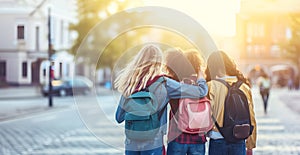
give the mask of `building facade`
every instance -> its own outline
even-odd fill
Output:
[[[73,57],[66,51],[72,46],[72,38],[69,29],[69,25],[74,22],[76,22],[76,5],[75,0],[2,0],[0,8],[0,17],[1,25],[0,36],[2,36],[0,44],[0,84],[21,85],[41,84],[48,81],[49,66],[48,43],[48,26],[49,8],[51,8],[51,36],[52,46],[56,53],[52,57],[54,64],[54,74],[55,78],[61,78],[67,76],[71,76],[74,69],[74,64]]]
[[[285,58],[284,53],[284,49],[280,46],[287,42],[291,37],[291,29],[289,13],[300,12],[300,1],[290,1],[278,0],[274,1],[242,0],[240,10],[236,17],[236,29],[237,34],[236,38],[238,50],[240,54],[240,65],[244,72],[248,74],[249,77],[255,80],[259,74],[257,73],[261,70],[265,70],[272,77],[273,83],[282,86],[286,85],[288,79],[293,78],[299,73],[297,66],[290,60]]]

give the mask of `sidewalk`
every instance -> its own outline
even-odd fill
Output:
[[[23,99],[38,98],[43,97],[41,93],[40,87],[34,86],[12,86],[14,87],[9,87],[1,88],[0,86],[0,101],[3,100],[10,100]],[[113,91],[104,87],[97,87],[96,90],[97,96],[98,95],[111,95]],[[95,90],[91,90],[94,91],[95,91]]]
[[[73,101],[72,97],[68,96],[69,97],[56,97],[56,96],[52,98],[53,102],[53,107],[49,107],[48,104],[48,97],[43,97],[40,92],[40,88],[39,87],[29,86],[16,86],[12,87],[0,88],[0,122],[6,120],[12,119],[14,118],[27,116],[32,114],[37,113],[53,110],[56,110],[69,107],[72,105]],[[96,89],[96,93],[99,95],[111,95],[112,91],[103,87],[100,87]]]
[[[9,100],[20,99],[35,98],[42,97],[41,93],[40,92],[40,88],[36,86],[14,86],[10,87],[0,88],[0,101],[3,100]]]
[[[66,99],[71,97],[53,97],[54,103],[54,107],[48,107],[48,98],[41,95],[39,87],[27,86],[20,86],[18,87],[12,87],[0,88],[0,121],[27,115],[34,113],[42,112],[51,110],[56,109],[68,107],[71,103],[64,103]],[[300,96],[300,91],[293,90],[291,91],[286,90],[282,90],[280,96],[279,94],[279,99],[288,106],[291,110],[296,112],[296,113],[300,114],[300,102],[299,104]],[[113,95],[112,90],[101,87],[97,87],[96,91],[97,95]],[[62,101],[63,103],[58,103]]]

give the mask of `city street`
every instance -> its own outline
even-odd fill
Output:
[[[105,155],[109,154],[116,155],[123,154],[123,145],[124,137],[122,125],[117,125],[114,121],[114,114],[118,96],[117,94],[111,93],[111,95],[101,95],[96,97],[92,95],[87,96],[65,97],[66,98],[55,97],[54,102],[54,108],[50,110],[45,110],[26,115],[22,113],[22,117],[16,117],[4,120],[0,124],[0,132],[1,136],[0,143],[0,154],[7,155],[57,155],[61,154],[70,155],[77,155],[81,154],[92,155]],[[271,92],[269,107],[267,116],[263,112],[263,105],[257,89],[253,88],[253,95],[258,126],[258,138],[257,147],[254,151],[254,155],[287,155],[300,154],[300,116],[295,109],[291,110],[282,100],[289,101],[289,107],[291,103],[297,104],[299,102],[290,102],[288,99],[299,97],[299,91],[293,91],[289,92],[285,89],[276,89]],[[1,109],[9,109],[10,104],[30,104],[34,105],[35,102],[40,102],[43,106],[47,107],[47,98],[35,97],[36,98],[16,99],[0,99],[0,105]]]
[[[231,75],[240,78],[242,73],[255,87],[251,88],[257,125],[257,145],[253,151],[253,155],[300,155],[300,33],[300,0],[240,0],[224,1],[220,0],[200,1],[182,1],[166,0],[162,1],[88,0],[0,0],[1,41],[0,46],[0,155],[124,155],[125,134],[124,129],[125,123],[118,124],[114,117],[121,93],[109,89],[123,90],[123,85],[127,89],[136,84],[143,87],[143,77],[165,74],[179,78],[194,74],[196,70],[205,72],[207,80]],[[267,114],[264,110],[264,104],[258,89],[270,90]],[[167,147],[167,135],[163,144]],[[208,152],[208,143],[206,143],[206,155]],[[126,143],[133,144],[128,139]]]

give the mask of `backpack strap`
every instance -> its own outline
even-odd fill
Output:
[[[212,118],[214,122],[217,129],[218,129],[220,133],[224,138],[224,136],[220,129],[221,129],[221,128],[218,123],[216,119],[212,113]],[[236,82],[234,82],[232,86],[238,89],[239,89],[239,88],[243,83],[243,81],[239,80]],[[222,83],[229,89],[232,87],[224,80],[220,79],[215,79],[213,80],[218,81]],[[251,123],[251,118],[250,120],[250,125]]]
[[[161,77],[157,79],[154,83],[157,83],[156,88],[154,90],[158,89],[158,88],[162,82],[163,83],[167,81],[165,80],[164,76],[161,76]],[[160,119],[163,114],[163,112],[167,109],[167,105],[169,104],[166,104],[159,112],[158,116]]]
[[[221,134],[220,130],[220,128],[219,124],[218,124],[216,119],[212,113],[212,120],[214,121],[215,125]],[[223,135],[222,134],[222,136],[223,136]]]
[[[229,89],[231,87],[225,80],[219,79],[215,79],[213,80],[218,81],[222,83]],[[243,83],[243,81],[239,80],[238,81],[233,83],[232,86],[237,87],[235,88],[239,88]]]
[[[220,82],[225,85],[228,89],[231,87],[225,80],[219,79],[213,79],[216,81]]]
[[[234,82],[234,86],[237,88],[241,88],[240,87],[243,83],[243,81],[239,80],[235,83]]]
[[[163,83],[167,81],[165,80],[164,76],[162,76],[160,77],[153,83],[148,87],[147,86],[146,91],[150,91],[151,88],[151,92],[152,91],[156,91],[162,82]],[[165,111],[167,107],[167,103],[158,113],[158,117],[161,118],[161,115],[162,117],[164,111]],[[155,88],[152,89],[152,87],[153,87]]]
[[[225,80],[219,79],[214,79],[214,80],[219,82],[223,84],[224,84],[229,90],[230,86]],[[212,113],[212,118],[215,124],[215,125],[220,132],[220,127],[216,119]]]
[[[160,77],[153,83],[144,90],[149,91],[150,91],[151,88],[151,91],[155,91],[160,85],[160,84],[165,82],[166,81],[164,77],[162,77],[164,76]],[[156,87],[154,88],[152,90],[152,87]]]

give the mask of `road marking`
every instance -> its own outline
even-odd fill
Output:
[[[258,125],[257,128],[258,131],[282,131],[286,128],[282,125]]]
[[[80,134],[87,134],[85,133],[94,134],[104,134],[109,135],[107,134],[111,135],[112,133],[120,135],[119,134],[119,133],[123,133],[124,131],[124,129],[122,128],[118,128],[113,126],[110,128],[97,128],[81,129],[77,130],[77,133]]]
[[[65,148],[53,149],[48,149],[38,150],[31,152],[23,152],[23,154],[28,154],[32,155],[37,154],[47,154],[51,155],[58,154],[82,154],[86,155],[91,154],[113,154],[113,155],[117,154],[121,154],[125,151],[121,150],[119,150],[111,148],[97,148],[93,149],[87,148],[69,147],[70,148],[66,147]]]
[[[299,154],[300,150],[300,146],[281,146],[283,145],[277,146],[271,145],[268,145],[264,146],[257,146],[257,148],[253,149],[256,151],[254,152],[259,151],[263,151],[261,152],[268,151],[275,152],[279,154],[281,153],[279,152],[290,152],[288,153],[295,152],[295,153],[298,152]]]
[[[35,118],[32,120],[30,121],[34,123],[48,121],[53,120],[57,118],[57,116],[51,115],[53,116],[49,116],[43,117]]]
[[[293,134],[291,133],[286,134],[284,133],[280,133],[274,134],[275,133],[271,134],[258,134],[258,140],[271,140],[269,139],[274,140],[295,140],[300,141],[300,134],[298,133]]]
[[[0,125],[2,124],[5,124],[14,122],[21,121],[29,119],[44,117],[46,115],[50,115],[54,113],[58,113],[66,111],[73,111],[73,109],[69,107],[68,108],[64,107],[59,107],[61,108],[51,110],[49,111],[46,110],[42,112],[38,112],[33,115],[19,117],[17,116],[19,118],[14,118],[7,120],[2,121],[1,120]]]
[[[68,137],[64,139],[63,138],[63,142],[73,142],[71,143],[76,142],[98,142],[100,144],[103,142],[100,140],[99,139],[102,138],[100,137],[98,137],[99,138],[98,140],[96,136],[95,138],[94,136],[90,135],[92,136],[80,136],[72,137]],[[103,138],[109,138],[111,140],[120,141],[121,139],[120,137],[112,136],[105,136],[105,137],[101,137]]]
[[[258,124],[275,123],[274,124],[282,122],[278,119],[270,118],[257,118],[256,120]]]

